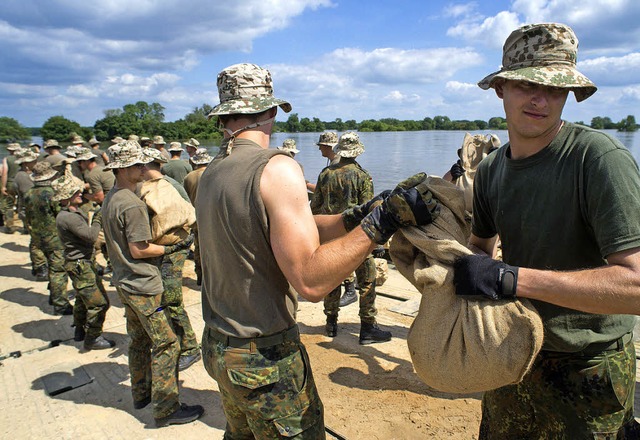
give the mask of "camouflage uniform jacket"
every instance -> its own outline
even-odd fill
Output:
[[[318,178],[316,189],[311,200],[311,207],[313,215],[320,214],[338,214],[350,207],[361,204],[369,200],[373,197],[373,182],[371,177],[368,172],[361,167],[354,159],[342,158],[338,164],[329,166],[323,169]]]
[[[56,225],[56,217],[61,208],[57,202],[51,201],[54,192],[48,181],[45,185],[39,186],[36,182],[36,186],[27,191],[24,199],[26,222],[31,226],[31,235],[41,239],[54,236],[58,237]]]

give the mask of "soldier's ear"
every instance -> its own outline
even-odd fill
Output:
[[[504,85],[505,81],[501,79],[498,79],[494,82],[493,87],[497,96],[501,99],[503,98],[504,94]]]

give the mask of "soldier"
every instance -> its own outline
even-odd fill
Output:
[[[202,343],[204,364],[209,374],[217,381],[227,422],[225,438],[280,438],[284,436],[303,438],[325,438],[323,412],[306,351],[300,340],[295,315],[298,301],[293,289],[310,301],[318,301],[360,264],[373,248],[375,242],[384,242],[402,225],[431,222],[429,207],[438,209],[425,185],[399,190],[393,197],[353,210],[345,216],[312,216],[307,200],[304,178],[299,166],[289,155],[276,149],[269,149],[269,140],[278,106],[289,112],[292,105],[274,97],[270,72],[253,64],[239,64],[223,69],[217,80],[220,103],[211,112],[223,126],[226,138],[219,153],[202,174],[196,199],[196,206],[204,276],[202,288],[203,317],[206,323]]]
[[[509,142],[480,162],[474,180],[472,233],[468,245],[481,254],[462,257],[453,265],[456,294],[482,301],[530,299],[543,320],[545,334],[543,347],[521,382],[484,393],[479,439],[564,438],[587,439],[599,438],[640,439],[640,427],[634,418],[634,402],[636,357],[632,337],[636,315],[640,315],[640,172],[630,152],[617,140],[601,132],[562,120],[562,111],[571,90],[579,103],[596,92],[596,86],[576,69],[578,40],[573,30],[563,24],[545,23],[523,26],[513,31],[504,43],[502,68],[477,83],[483,89],[493,88],[505,108]],[[498,231],[502,240],[503,262],[491,258]]]
[[[357,162],[355,158],[364,152],[364,146],[360,141],[358,135],[353,132],[347,132],[341,136],[336,149],[336,153],[340,160],[338,164],[326,168],[320,173],[314,194],[311,201],[311,210],[314,215],[323,214],[337,214],[357,205],[363,204],[373,198],[373,184],[371,176]],[[392,334],[387,331],[380,330],[375,319],[377,312],[375,305],[376,294],[375,289],[376,269],[373,257],[369,255],[361,265],[355,270],[360,294],[360,309],[359,313],[361,324],[359,343],[364,345],[373,343],[390,341]],[[324,312],[327,317],[325,330],[328,337],[335,337],[337,333],[337,322],[339,306],[345,306],[355,301],[355,292],[350,293],[347,288],[342,302],[340,296],[341,291],[339,286],[331,291],[324,299]]]
[[[168,160],[170,160],[171,156],[169,152],[166,150],[165,146],[166,144],[163,138],[164,137],[157,135],[159,136],[154,136],[153,142],[153,146],[161,152],[164,157]]]
[[[179,142],[171,142],[168,152],[170,153],[171,157],[162,167],[162,174],[166,175],[172,178],[181,185],[183,184],[185,176],[193,169],[186,161],[181,159],[181,155],[184,150]]]
[[[152,215],[163,217],[170,217],[173,222],[179,223],[183,215],[191,218],[190,222],[195,223],[195,212],[187,197],[185,189],[174,180],[167,176],[162,176],[160,164],[167,161],[159,151],[153,148],[145,148],[142,153],[154,159],[144,167],[143,177],[144,181],[135,191],[150,208],[151,230],[154,239],[152,243],[163,244],[166,237],[155,230]],[[162,297],[162,306],[168,310],[172,325],[180,346],[180,354],[178,360],[178,372],[187,369],[201,358],[200,348],[184,305],[182,290],[183,269],[187,258],[188,248],[162,256],[160,266],[164,291]],[[184,240],[191,232],[190,225],[176,225],[176,236]],[[159,204],[152,202],[162,200]],[[177,189],[182,190],[183,196]],[[164,228],[169,228],[165,223]]]
[[[212,159],[205,148],[198,148],[195,153],[191,158],[191,162],[193,166],[194,170],[185,177],[184,183],[184,187],[192,204],[195,206],[195,202],[197,194],[198,187],[202,174]],[[194,240],[194,262],[196,277],[196,282],[199,287],[202,283],[202,271],[198,236],[197,223],[193,226]]]
[[[107,158],[106,152],[100,149],[100,143],[94,136],[88,141],[94,155],[96,155],[96,163],[100,166],[104,167],[108,160],[108,156]]]
[[[64,248],[57,233],[55,220],[60,208],[59,204],[53,200],[53,190],[51,186],[51,181],[57,173],[46,160],[36,164],[31,175],[34,185],[25,195],[25,218],[30,228],[31,237],[37,247],[41,249],[47,258],[48,266],[48,277],[49,281],[48,288],[50,293],[49,302],[54,308],[54,312],[59,315],[70,315],[74,312],[67,296],[68,277],[64,267]]]
[[[104,338],[102,334],[106,313],[110,304],[101,279],[97,273],[97,268],[94,256],[94,244],[101,229],[101,213],[94,215],[90,226],[87,215],[78,208],[83,202],[82,194],[85,183],[76,178],[71,173],[67,172],[62,176],[51,183],[54,193],[52,200],[60,203],[61,209],[56,218],[56,226],[58,235],[64,247],[65,270],[71,279],[73,287],[76,291],[76,300],[73,308],[74,336],[74,341],[84,341],[83,345],[86,350],[107,349],[115,346],[115,342]]]
[[[181,246],[160,246],[149,242],[152,238],[146,205],[135,194],[136,185],[142,181],[143,168],[151,159],[143,155],[139,144],[134,141],[127,141],[110,147],[108,151],[109,161],[106,168],[114,170],[116,184],[103,201],[103,225],[109,253],[114,269],[112,281],[124,306],[128,333],[131,338],[129,349],[129,366],[131,374],[131,387],[135,409],[141,409],[153,401],[153,414],[157,427],[191,422],[199,418],[205,410],[199,405],[190,406],[180,403],[177,376],[177,365],[179,350],[176,336],[172,329],[167,312],[161,305],[163,288],[161,275],[157,263],[158,257],[181,250]]]
[[[198,140],[194,138],[190,138],[189,141],[185,142],[184,143],[187,153],[190,159],[193,157],[200,145],[199,141]]]
[[[7,148],[9,155],[4,158],[2,166],[3,171],[2,176],[1,199],[2,210],[5,232],[11,234],[18,230],[15,223],[17,196],[14,181],[15,176],[19,169],[19,165],[15,163],[17,158],[16,153],[22,149],[19,143],[8,143]]]
[[[327,166],[336,165],[340,161],[340,157],[335,153],[334,149],[338,143],[338,137],[337,133],[333,132],[324,132],[320,134],[319,140],[316,145],[317,145],[323,157],[327,158]]]
[[[61,150],[57,140],[53,139],[48,139],[44,145],[44,149],[46,153],[44,160],[51,164],[52,168],[58,166],[61,162],[65,160],[65,156],[61,152]]]
[[[17,195],[17,203],[18,217],[23,221],[26,232],[30,234],[30,227],[25,217],[25,196],[28,190],[34,187],[34,183],[30,176],[39,156],[31,150],[28,149],[23,151],[17,159],[15,163],[22,167],[16,174],[14,181]],[[29,247],[29,252],[32,265],[32,273],[36,278],[37,281],[48,281],[47,259],[41,249],[37,246],[35,241],[31,237]]]

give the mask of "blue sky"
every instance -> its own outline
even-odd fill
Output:
[[[300,117],[318,117],[322,120],[383,118],[414,119],[444,115],[454,119],[483,119],[503,115],[501,102],[492,91],[483,91],[474,84],[500,67],[503,41],[512,30],[525,23],[554,21],[572,25],[580,41],[578,68],[600,87],[596,95],[579,104],[570,96],[563,116],[570,121],[590,121],[593,116],[608,116],[617,122],[631,113],[640,121],[640,1],[634,0],[534,0],[457,2],[413,0],[236,0],[232,1],[190,0],[4,0],[0,13],[0,116],[11,116],[26,126],[41,126],[49,116],[62,115],[89,127],[104,116],[104,111],[138,101],[157,102],[165,107],[166,121],[178,120],[198,105],[218,103],[215,81],[218,71],[231,64],[248,61],[266,67],[272,72],[276,97],[289,100]],[[279,113],[278,120],[285,120],[287,115]]]

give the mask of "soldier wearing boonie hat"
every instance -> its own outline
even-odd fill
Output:
[[[293,139],[285,139],[282,145],[277,147],[280,150],[288,152],[294,155],[300,152],[296,147],[296,141]]]
[[[51,183],[54,193],[52,200],[59,202],[62,208],[56,218],[56,229],[64,247],[65,269],[71,279],[76,292],[76,300],[73,308],[74,328],[74,341],[84,341],[84,350],[106,349],[114,347],[115,342],[108,340],[102,336],[103,325],[109,304],[109,300],[101,280],[97,273],[97,267],[94,256],[94,245],[100,233],[102,217],[100,212],[96,213],[90,225],[87,215],[78,207],[83,204],[82,193],[84,186],[84,182],[74,177],[71,173],[67,172]]]
[[[322,156],[327,158],[327,166],[336,164],[339,160],[339,156],[336,155],[334,149],[338,142],[338,137],[337,133],[333,132],[324,132],[320,134],[318,142],[316,144],[321,152]]]
[[[181,155],[184,150],[180,142],[171,142],[170,146],[168,150],[171,156],[169,162],[162,167],[162,173],[167,176],[168,176],[175,180],[181,187],[187,174],[192,171],[192,167],[187,160],[181,160]]]
[[[636,286],[640,284],[640,217],[640,174],[632,155],[619,141],[602,132],[562,120],[562,111],[571,90],[579,103],[595,93],[597,87],[576,68],[578,40],[573,30],[564,24],[546,23],[522,26],[511,33],[503,48],[503,68],[478,82],[482,89],[494,88],[505,109],[509,142],[479,162],[474,181],[472,233],[468,243],[489,256],[474,255],[462,257],[455,262],[453,281],[457,294],[479,301],[530,299],[543,321],[545,336],[542,349],[520,383],[484,392],[479,438],[538,438],[542,433],[553,438],[639,438],[640,426],[633,417],[636,361],[632,333],[640,307]],[[504,261],[491,259],[499,230]]]
[[[61,148],[57,140],[53,139],[47,139],[44,144],[43,147],[46,153],[44,160],[50,163],[54,167],[58,165],[67,158],[61,152]]]
[[[19,169],[19,165],[16,164],[17,154],[22,148],[19,143],[8,143],[6,147],[10,154],[2,159],[2,166],[1,181],[2,185],[0,189],[0,209],[2,213],[5,231],[10,234],[14,232],[15,226],[16,190],[15,192],[14,178]]]
[[[191,406],[180,403],[176,371],[179,352],[177,339],[162,305],[163,284],[157,258],[183,249],[181,243],[169,246],[158,245],[151,242],[153,238],[150,227],[147,205],[136,194],[136,186],[144,180],[144,165],[155,160],[144,153],[137,141],[127,141],[111,146],[108,150],[109,162],[105,168],[113,170],[116,177],[116,186],[106,195],[102,208],[105,239],[113,268],[112,282],[115,286],[124,307],[130,336],[129,363],[132,378],[148,376],[150,370],[151,380],[132,380],[131,388],[134,409],[141,409],[153,403],[153,416],[158,427],[194,421],[202,415],[204,409],[198,405]]]
[[[55,219],[59,211],[59,204],[53,200],[54,194],[51,181],[57,174],[48,161],[36,162],[31,175],[34,186],[26,192],[24,199],[25,211],[25,220],[28,225],[32,240],[37,248],[41,249],[47,259],[50,299],[49,303],[53,306],[55,313],[61,315],[72,315],[72,308],[67,295],[68,277],[64,267],[64,248],[57,233]]]
[[[199,148],[200,144],[198,140],[194,138],[190,138],[189,141],[184,142],[185,147],[189,157],[192,157],[195,153],[198,148]]]

